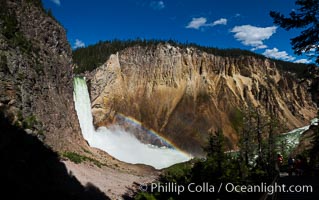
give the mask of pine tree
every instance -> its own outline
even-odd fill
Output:
[[[209,139],[209,144],[207,148],[206,149],[207,153],[207,157],[212,158],[216,161],[217,165],[217,174],[222,174],[222,162],[224,161],[225,157],[224,150],[225,152],[224,143],[224,136],[222,130],[219,129],[219,130],[215,132],[215,135],[211,135]]]
[[[295,4],[298,6],[297,11],[293,10],[290,14],[290,17],[286,17],[282,14],[278,12],[271,11],[270,16],[274,19],[274,23],[287,30],[297,28],[304,29],[299,36],[291,39],[291,43],[296,54],[299,55],[315,50],[315,54],[317,55],[316,62],[319,63],[319,14],[318,16],[319,10],[319,0],[296,0]]]
[[[281,124],[277,118],[273,113],[271,113],[268,122],[268,153],[268,157],[267,159],[269,164],[268,167],[268,171],[272,177],[273,176],[276,174],[275,171],[275,167],[277,159],[276,156],[276,151],[277,147],[276,142],[277,144],[276,135],[279,134],[281,132],[280,127],[281,129]]]
[[[243,111],[244,115],[243,122],[240,139],[239,143],[240,149],[240,153],[244,162],[246,166],[248,166],[250,161],[253,159],[254,155],[254,145],[253,147],[254,141],[253,133],[256,125],[255,120],[256,122],[256,116],[254,110],[251,105]]]

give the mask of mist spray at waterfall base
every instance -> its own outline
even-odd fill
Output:
[[[136,137],[119,126],[115,125],[107,128],[105,127],[99,127],[96,131],[93,125],[93,119],[91,111],[91,103],[85,79],[81,77],[74,77],[74,98],[75,106],[83,136],[88,142],[90,146],[98,148],[105,151],[117,159],[128,163],[137,164],[145,164],[150,165],[157,169],[165,168],[177,163],[188,161],[192,157],[176,149],[164,147],[160,147],[140,142]]]

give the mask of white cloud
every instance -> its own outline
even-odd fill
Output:
[[[212,26],[219,25],[226,25],[227,23],[227,19],[223,18],[219,18],[221,19],[215,21],[211,24]]]
[[[154,9],[155,10],[161,10],[165,8],[165,5],[163,1],[153,1],[151,2],[150,3],[150,7]]]
[[[305,59],[300,59],[293,62],[297,63],[301,63],[308,64],[312,62],[311,60]]]
[[[60,0],[51,0],[53,3],[59,6],[61,5],[61,4]]]
[[[76,40],[73,47],[74,49],[78,48],[85,47],[85,43],[82,41],[78,39],[76,39]]]
[[[248,25],[244,25],[240,26],[235,26],[230,32],[235,33],[234,37],[244,45],[247,46],[252,46],[253,48],[252,50],[268,48],[267,47],[263,42],[265,40],[270,38],[276,31],[277,27],[273,26],[269,27],[259,27]]]
[[[253,51],[260,49],[264,49],[267,48],[267,45],[261,44],[263,45],[260,45],[251,49]]]
[[[187,28],[199,29],[201,27],[212,27],[218,25],[226,25],[227,23],[227,19],[223,18],[221,18],[217,20],[212,23],[207,23],[207,19],[203,17],[198,17],[200,18],[192,18],[192,22],[191,20],[186,27]]]
[[[280,51],[276,48],[272,48],[274,49],[266,49],[264,53],[262,54],[265,55],[267,57],[272,58],[279,59],[287,61],[291,61],[295,60],[295,57],[288,55],[289,54],[285,51]]]
[[[205,25],[207,21],[207,19],[203,17],[199,17],[201,18],[192,18],[192,21],[190,22],[189,23],[186,27],[187,28],[191,28],[198,29],[203,26],[205,26]]]

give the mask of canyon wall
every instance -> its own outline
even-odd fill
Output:
[[[0,35],[0,106],[8,119],[10,119],[11,123],[26,130],[30,134],[36,135],[44,142],[52,147],[56,150],[79,149],[78,144],[86,145],[81,135],[73,101],[73,85],[72,52],[67,40],[64,28],[51,16],[42,7],[41,1],[33,0],[1,0]]]
[[[257,108],[264,113],[271,113],[275,116],[290,129],[307,124],[316,114],[316,106],[309,91],[311,80],[299,80],[292,74],[288,72],[280,72],[273,61],[252,56],[223,57],[205,53],[195,48],[183,48],[172,46],[168,44],[159,44],[155,46],[145,47],[136,46],[127,48],[115,54],[111,55],[107,62],[89,74],[91,99],[95,126],[101,126],[117,122],[119,114],[131,117],[141,122],[146,127],[155,131],[164,136],[181,148],[196,154],[200,154],[209,134],[221,128],[234,148],[238,140],[237,120],[242,111],[249,106]]]

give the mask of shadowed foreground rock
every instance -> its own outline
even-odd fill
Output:
[[[64,164],[60,162],[58,154],[54,152],[39,141],[37,137],[30,135],[23,131],[11,125],[5,118],[2,112],[0,114],[0,156],[1,160],[0,171],[0,179],[3,185],[0,189],[0,198],[5,197],[9,199],[66,199],[70,200],[74,199],[81,200],[89,199],[94,200],[100,200],[109,199],[108,197],[92,184],[87,184],[84,188],[77,179],[67,172],[67,170]]]

